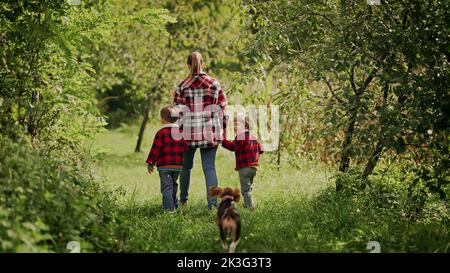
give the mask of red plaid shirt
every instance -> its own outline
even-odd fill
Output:
[[[257,141],[255,137],[251,135],[248,131],[246,131],[237,135],[234,141],[224,140],[222,142],[222,146],[227,149],[235,152],[236,164],[236,171],[243,167],[258,166],[259,164],[259,155],[263,153],[263,149],[261,144]]]
[[[226,97],[218,81],[205,73],[203,72],[198,75],[188,78],[181,82],[174,93],[174,103],[181,114],[180,122],[183,129],[183,136],[190,146],[203,148],[208,147],[213,147],[217,146],[218,142],[222,140],[222,133],[225,128],[226,123],[224,117],[225,111],[225,107],[227,103]]]
[[[170,124],[160,129],[156,134],[150,152],[146,161],[147,165],[153,166],[156,164],[157,167],[178,166],[182,167],[183,161],[183,154],[187,149],[187,144],[183,139],[177,140],[173,138],[172,131],[173,126],[178,130],[178,126]]]

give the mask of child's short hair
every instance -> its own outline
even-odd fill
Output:
[[[172,123],[176,122],[178,120],[178,116],[176,110],[175,111],[174,107],[168,106],[161,109],[160,114],[161,117],[164,121]]]

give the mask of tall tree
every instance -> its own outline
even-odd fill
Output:
[[[353,160],[357,165],[366,162],[361,177],[365,182],[375,168],[383,150],[391,149],[398,153],[411,152],[421,152],[423,160],[434,158],[437,170],[448,164],[448,120],[448,112],[445,108],[448,104],[449,59],[445,44],[448,37],[448,1],[381,1],[381,5],[370,5],[365,1],[247,1],[251,18],[249,27],[256,33],[256,40],[250,52],[251,56],[271,62],[300,64],[311,82],[323,83],[322,102],[329,106],[323,121],[339,128],[340,158],[338,170],[343,173],[348,171]],[[434,181],[439,185],[448,184],[448,173],[438,172]],[[341,179],[337,179],[337,189],[341,188]],[[430,167],[426,173],[430,174]]]
[[[221,0],[207,1],[198,0],[192,1],[182,0],[184,1],[163,1],[152,5],[165,7],[178,20],[168,25],[169,36],[161,37],[154,53],[158,58],[154,65],[157,69],[151,86],[147,87],[146,102],[142,114],[142,119],[135,149],[136,153],[141,151],[143,137],[152,107],[164,100],[171,103],[175,81],[179,80],[187,75],[187,68],[186,59],[190,51],[198,50],[202,53],[207,63],[207,70],[214,74],[224,76],[231,72],[240,70],[241,66],[237,57],[239,50],[242,46],[242,42],[237,39],[242,24],[240,20],[242,15],[240,1],[225,1]]]

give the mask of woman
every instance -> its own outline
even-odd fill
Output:
[[[184,157],[183,166],[180,177],[180,201],[181,205],[187,205],[190,178],[195,152],[200,149],[203,171],[205,177],[208,208],[217,207],[217,198],[210,196],[208,189],[213,186],[217,186],[218,184],[215,166],[215,160],[217,148],[220,143],[225,128],[224,113],[226,102],[226,97],[217,80],[207,74],[203,71],[204,65],[200,52],[192,52],[188,57],[187,63],[190,71],[189,77],[180,83],[175,91],[174,98],[174,103],[182,115],[181,123],[183,130],[183,136],[189,145],[188,151],[184,153]]]

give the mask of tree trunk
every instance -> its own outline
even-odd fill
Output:
[[[350,149],[353,137],[357,117],[360,107],[360,103],[361,97],[365,91],[367,87],[371,82],[375,76],[378,70],[377,68],[374,68],[369,75],[358,88],[355,82],[354,76],[356,66],[353,64],[350,74],[350,83],[355,95],[355,98],[352,106],[349,112],[349,121],[345,133],[344,140],[342,146],[341,155],[341,159],[339,169],[340,172],[345,172],[348,170],[350,163]],[[336,191],[340,191],[342,188],[342,180],[338,178],[336,181]],[[385,56],[381,59],[384,60]]]
[[[143,119],[139,130],[138,137],[135,149],[135,152],[141,152],[141,147],[144,135],[144,134],[149,118],[152,101],[150,93],[148,94],[147,95],[147,101],[143,114]]]
[[[371,175],[377,164],[380,158],[385,145],[385,139],[383,135],[384,129],[386,125],[386,118],[383,116],[381,116],[380,125],[380,130],[378,138],[377,143],[374,150],[371,154],[366,165],[363,173],[360,179],[364,182],[362,183],[366,182],[367,178]],[[390,84],[386,83],[383,88],[383,108],[387,108],[387,101],[389,89],[389,85]]]
[[[384,144],[383,139],[380,138],[378,141],[374,150],[370,156],[363,173],[361,177],[362,181],[364,182],[367,180],[368,176],[372,174],[373,171],[376,166],[384,148]]]
[[[350,148],[353,136],[354,131],[359,108],[359,97],[356,97],[355,100],[354,104],[350,111],[350,115],[349,122],[345,131],[344,141],[343,141],[341,153],[341,160],[339,168],[340,173],[341,172],[345,172],[348,170],[350,159]]]
[[[350,116],[348,124],[345,133],[344,139],[341,150],[341,159],[339,167],[339,172],[345,172],[348,170],[350,162],[350,150],[354,132],[357,117],[359,110],[360,98],[360,94],[356,94],[354,103],[350,111]],[[341,179],[338,178],[336,181],[336,191],[340,191],[343,185]]]
[[[279,143],[277,151],[277,171],[280,171],[281,159],[281,143]]]
[[[146,127],[149,119],[150,111],[152,104],[152,97],[151,95],[155,93],[162,85],[162,81],[163,75],[166,70],[168,62],[170,59],[174,51],[172,49],[171,51],[172,45],[170,37],[168,47],[169,52],[168,55],[166,55],[160,71],[156,78],[156,83],[149,93],[147,95],[147,101],[143,114],[143,118],[138,135],[137,144],[136,142],[135,152],[140,152],[143,139]],[[154,99],[159,101],[160,97],[159,93]]]

